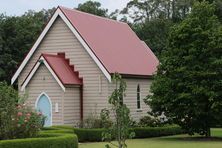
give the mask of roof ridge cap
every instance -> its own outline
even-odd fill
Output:
[[[68,10],[78,12],[76,13],[81,13],[95,17],[99,18],[100,19],[104,19],[104,20],[113,22],[122,24],[129,25],[125,22],[123,22],[119,21],[104,17],[89,13],[78,10],[77,11],[74,7],[74,9],[65,7],[63,6],[58,6],[58,8],[62,10],[63,8]]]

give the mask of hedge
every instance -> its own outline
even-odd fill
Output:
[[[54,126],[48,127],[43,127],[42,130],[45,131],[58,130],[68,130],[73,131],[74,127],[73,129],[73,126],[63,125],[58,125]]]
[[[155,137],[168,136],[173,135],[182,134],[184,133],[182,129],[178,126],[170,126],[168,127],[141,127],[133,128],[132,131],[135,132],[135,137],[133,138],[144,138]]]
[[[45,130],[47,131],[44,130],[39,133],[60,133],[60,134],[64,133],[69,134],[73,134],[74,132],[72,128],[72,130],[60,129],[55,130],[57,129],[53,130]]]
[[[56,125],[58,126],[53,126],[50,128],[56,129],[60,129],[73,130],[73,126],[65,125]]]
[[[133,138],[146,138],[155,137],[166,136],[180,134],[184,133],[182,129],[178,126],[170,126],[166,127],[142,127],[132,128],[131,131],[135,132],[135,137]],[[102,141],[102,134],[104,131],[104,129],[88,129],[76,128],[75,127],[74,132],[78,137],[78,140],[81,142],[97,142]]]
[[[98,142],[102,141],[102,134],[104,131],[104,129],[86,129],[80,128],[76,128],[75,127],[74,132],[78,137],[79,142]]]
[[[78,148],[78,139],[76,135],[72,134],[62,133],[64,134],[58,133],[40,133],[37,138],[18,139],[10,140],[1,140],[0,143],[0,148],[38,148]]]

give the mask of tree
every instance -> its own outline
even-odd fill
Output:
[[[115,146],[119,148],[126,148],[127,146],[125,142],[127,138],[129,138],[133,137],[133,132],[132,134],[129,130],[130,126],[130,111],[128,107],[123,103],[123,97],[125,96],[126,84],[124,80],[123,81],[120,74],[116,73],[113,76],[112,80],[115,85],[115,88],[112,94],[109,98],[109,104],[110,104],[112,108],[111,109],[114,116],[114,121],[112,126],[110,127],[106,127],[106,129],[107,129],[105,133],[103,133],[103,139],[105,140],[109,140],[110,143]],[[118,143],[118,145],[111,143],[112,137],[115,137],[115,141],[116,139]],[[109,114],[106,110],[104,115],[109,116]],[[107,148],[111,147],[108,145],[106,145]],[[105,117],[108,119],[109,119],[109,117]]]
[[[104,17],[108,17],[107,16],[108,9],[101,8],[101,4],[100,2],[92,1],[88,1],[82,4],[80,4],[79,3],[78,8],[75,8],[78,10],[89,13],[100,16]]]
[[[19,65],[22,61],[25,55],[32,46],[35,40],[36,40],[44,26],[50,17],[52,13],[53,9],[49,9],[51,10],[43,10],[39,12],[29,11],[24,14],[25,15],[19,16],[12,16],[0,15],[0,81],[6,81],[9,83],[12,76]]]
[[[222,106],[222,49],[222,28],[217,17],[215,15],[215,6],[206,2],[197,2],[194,6],[190,15],[178,25],[172,28],[168,42],[168,49],[165,51],[160,60],[160,64],[158,70],[151,88],[152,95],[147,96],[145,100],[147,104],[151,106],[153,112],[157,115],[164,115],[175,123],[180,125],[190,134],[198,133],[207,137],[211,137],[209,128],[222,123],[222,114],[221,110]]]
[[[165,51],[166,47],[167,41],[170,28],[173,23],[169,20],[165,19],[154,19],[150,21],[145,21],[145,23],[136,24],[132,25],[132,28],[140,38],[141,40],[145,41],[148,46],[149,44],[149,46],[156,55],[159,56],[164,49]]]
[[[186,16],[190,11],[192,5],[195,0],[131,0],[127,5],[122,11],[122,14],[125,14],[129,16],[134,22],[139,23],[137,22],[149,21],[154,19],[159,18],[169,19],[175,22],[179,21],[185,18]]]
[[[156,55],[159,57],[162,52],[162,51],[166,49],[166,44],[169,32],[169,29],[174,23],[184,19],[189,12],[190,11],[193,0],[179,0],[181,1],[175,0],[131,0],[127,5],[122,11],[122,14],[129,16],[134,23],[131,25],[133,29],[137,34],[141,40],[145,41]]]

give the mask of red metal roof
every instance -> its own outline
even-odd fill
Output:
[[[159,62],[155,55],[153,53],[148,46],[145,46],[137,36],[126,23],[124,23],[100,17],[86,13],[71,9],[63,7],[59,7],[73,26],[79,33],[100,61],[108,71],[109,73],[113,73],[117,72],[122,74],[133,75],[140,75],[149,76],[153,74],[157,69]]]
[[[82,80],[83,79],[79,78],[79,73],[74,71],[74,66],[69,64],[69,60],[67,59],[65,59],[65,54],[52,55],[50,54],[42,54],[42,55],[52,69],[60,80],[64,85],[80,85],[82,84]]]

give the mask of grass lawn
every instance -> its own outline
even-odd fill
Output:
[[[191,137],[187,135],[182,135],[163,137],[156,138],[140,139],[136,139],[128,140],[127,142],[128,148],[222,148],[222,129],[212,129],[212,136],[218,137],[219,138],[208,139],[204,139],[197,136],[193,137]],[[104,147],[106,143],[104,142],[96,142],[94,143],[83,143],[79,144],[79,147],[82,148],[104,148]]]

